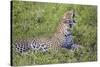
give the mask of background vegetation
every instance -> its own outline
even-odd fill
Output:
[[[65,4],[61,4],[43,3],[31,2],[17,1],[13,1],[11,6],[12,8],[12,37],[13,41],[17,40],[18,39],[26,39],[35,37],[40,36],[52,36],[54,33],[58,24],[59,23],[61,18],[65,12],[71,10],[75,10],[76,14],[76,16],[75,18],[77,22],[75,26],[74,26],[72,30],[74,41],[78,44],[84,47],[84,49],[80,49],[76,50],[73,52],[71,50],[63,49],[63,48],[58,51],[49,50],[51,51],[44,53],[39,52],[37,53],[33,53],[22,55],[21,55],[17,53],[13,50],[12,59],[12,64],[15,65],[29,65],[46,64],[64,63],[75,62],[81,62],[92,61],[96,61],[97,59],[97,8],[96,6],[86,5],[81,5]]]

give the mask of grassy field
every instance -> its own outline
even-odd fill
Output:
[[[21,55],[17,53],[13,50],[12,59],[12,64],[15,65],[30,65],[45,64],[49,64],[64,63],[75,62],[79,62],[96,61],[97,59],[97,8],[96,6],[86,5],[79,5],[65,4],[61,4],[43,3],[31,2],[13,1],[11,7],[12,5],[12,35],[13,43],[16,40],[21,39],[25,39],[42,36],[48,36],[48,37],[53,35],[55,31],[57,26],[60,21],[61,18],[65,12],[71,10],[75,10],[76,14],[76,16],[75,18],[77,22],[75,26],[74,26],[72,30],[74,41],[78,44],[84,47],[84,49],[79,49],[73,52],[71,50],[63,49],[63,48],[57,51],[50,50],[50,51],[43,53],[42,52],[26,54],[25,55]]]

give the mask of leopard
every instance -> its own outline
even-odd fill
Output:
[[[49,37],[45,38],[40,37],[42,38],[34,38],[30,40],[21,40],[14,43],[15,44],[15,48],[17,52],[22,53],[28,52],[31,51],[40,51],[45,52],[52,48],[53,49],[60,48],[64,48],[68,49],[75,48],[76,44],[75,45],[72,37],[72,34],[70,29],[73,27],[74,23],[76,23],[74,19],[75,14],[74,11],[68,11],[66,12],[65,12],[60,21],[55,32],[52,36],[48,38]]]

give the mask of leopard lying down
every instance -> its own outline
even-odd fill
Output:
[[[75,22],[74,17],[75,15],[73,11],[69,11],[65,13],[63,17],[58,26],[57,30],[54,35],[50,38],[36,38],[35,40],[35,38],[29,41],[27,40],[21,40],[14,43],[16,51],[20,53],[24,53],[30,51],[30,50],[35,51],[40,51],[45,52],[49,50],[51,48],[63,48],[70,49],[74,49],[78,47],[78,45],[74,43],[71,31],[70,30]]]

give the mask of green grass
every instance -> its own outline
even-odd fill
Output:
[[[48,36],[48,37],[53,35],[55,31],[57,26],[60,21],[61,18],[65,12],[71,10],[75,10],[76,14],[76,16],[75,18],[77,22],[75,26],[74,26],[72,30],[74,41],[78,44],[86,48],[82,49],[79,49],[73,52],[72,52],[69,50],[62,49],[58,50],[58,52],[50,50],[49,52],[43,53],[39,52],[37,53],[33,53],[22,55],[19,54],[14,51],[13,50],[12,61],[13,65],[30,65],[45,64],[49,64],[64,63],[75,62],[79,62],[96,61],[97,59],[97,8],[96,6],[86,5],[79,5],[65,4],[61,4],[43,3],[30,2],[18,1],[13,1],[12,8],[12,33],[13,43],[15,40],[22,39],[26,39],[41,36]]]

